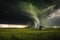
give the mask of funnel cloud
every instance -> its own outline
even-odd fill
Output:
[[[20,1],[20,0],[12,0],[12,1],[11,0],[8,1],[8,0],[2,0],[0,1],[0,24],[19,24],[19,25],[28,25],[28,27],[31,27],[31,28],[39,28],[40,25],[47,25],[47,23],[52,23],[53,22],[53,24],[56,24],[57,25],[58,23],[57,22],[59,22],[60,19],[60,17],[56,17],[53,15],[53,16],[50,16],[50,14],[56,13],[57,14],[58,12],[56,10],[57,10],[57,7],[60,7],[58,6],[59,5],[59,2],[57,3],[57,1],[52,1],[53,0],[49,1],[49,0],[47,0],[47,3],[46,0],[44,1],[43,0],[41,1],[41,0],[38,0],[39,1],[35,0],[35,1],[32,1],[32,0],[27,0],[27,1],[25,0],[25,1]],[[45,20],[49,20],[46,22]],[[49,15],[50,17],[48,17]],[[51,17],[53,17],[52,19]],[[56,20],[56,19],[58,19]],[[37,2],[36,2],[37,1]],[[58,4],[58,5],[57,4]],[[59,11],[59,10],[58,10]],[[56,11],[56,12],[55,11]],[[57,12],[57,13],[56,13]],[[59,12],[60,13],[60,12]],[[59,15],[59,14],[58,14]],[[53,16],[54,16],[54,17]],[[44,21],[45,21],[45,22]],[[60,24],[60,23],[59,23]],[[52,25],[52,24],[51,25]]]

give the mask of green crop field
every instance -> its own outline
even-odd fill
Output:
[[[34,29],[26,28],[27,29],[23,28],[25,29],[15,28],[7,28],[3,29],[5,28],[0,28],[0,40],[60,40],[60,29],[59,28],[53,29],[51,28],[43,30]]]

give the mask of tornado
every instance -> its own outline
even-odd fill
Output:
[[[29,28],[31,27],[31,28],[39,28],[39,27],[42,23],[41,22],[43,21],[43,19],[45,19],[49,14],[51,14],[51,12],[53,12],[53,9],[54,9],[55,5],[49,5],[50,4],[46,5],[46,4],[44,4],[44,1],[37,1],[38,3],[36,3],[36,1],[33,2],[33,1],[31,1],[29,0],[30,1],[12,0],[12,1],[11,0],[2,0],[0,1],[0,24],[27,24]],[[40,4],[39,2],[41,2]],[[44,5],[45,5],[45,6]],[[43,23],[44,23],[44,22]]]
[[[30,3],[28,3],[21,1],[17,2],[19,1],[13,1],[15,0],[11,1],[6,1],[8,0],[3,1],[1,0],[0,3],[0,7],[1,5],[0,10],[0,24],[27,24],[29,28],[30,27],[33,28],[37,28],[39,24],[39,20],[37,16],[35,11],[35,7]]]

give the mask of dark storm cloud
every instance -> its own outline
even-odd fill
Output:
[[[15,2],[14,0],[12,4],[11,1],[0,1],[0,7],[1,5],[0,10],[0,23],[4,23],[2,24],[6,23],[10,24],[11,23],[26,23],[30,21],[31,20],[27,15],[26,17],[27,13],[28,12],[21,11],[21,7],[19,11],[19,8],[17,6],[16,0]]]
[[[28,23],[31,22],[33,24],[35,23],[35,25],[38,24],[40,20],[39,19],[41,16],[44,16],[44,17],[48,15],[51,13],[51,10],[48,10],[48,11],[47,10],[45,15],[45,10],[44,9],[45,9],[50,6],[49,6],[54,4],[53,2],[55,2],[56,3],[56,1],[53,1],[51,0],[50,2],[49,0],[34,0],[34,1],[33,0],[23,0],[23,1],[22,0],[2,0],[0,1],[0,19],[1,20],[0,23]],[[28,3],[26,5],[30,5],[30,6],[25,6],[25,3],[24,2]],[[30,4],[32,4],[34,6],[33,8],[31,8],[31,5]],[[38,12],[37,11],[39,11],[39,14],[38,15],[35,15],[35,13],[37,14]],[[41,12],[40,8],[44,10]],[[28,12],[26,12],[26,8],[27,8],[27,10]],[[25,9],[23,7],[26,7]],[[35,8],[33,11],[33,8]],[[31,11],[30,9],[32,9]],[[42,12],[44,12],[44,13],[42,13]],[[36,8],[35,7],[36,6]],[[36,10],[38,10],[36,11]],[[34,13],[32,14],[32,13]],[[41,14],[43,14],[41,15]],[[29,3],[30,3],[30,4]],[[23,4],[24,4],[24,5]],[[22,6],[23,5],[23,6]],[[28,8],[29,8],[29,9]],[[52,9],[52,8],[51,8]],[[29,13],[30,12],[30,13]],[[38,17],[37,17],[38,16]],[[40,25],[40,24],[39,24]]]

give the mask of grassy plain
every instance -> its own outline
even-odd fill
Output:
[[[0,40],[60,40],[60,28],[52,29],[54,28],[46,28],[43,30],[34,29],[28,28],[22,28],[24,29],[16,28],[0,28]]]

